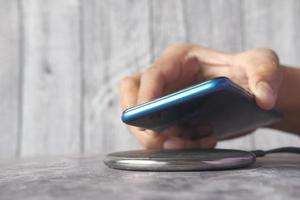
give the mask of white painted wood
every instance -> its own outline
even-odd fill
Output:
[[[244,18],[245,48],[266,47],[274,49],[278,54],[282,63],[300,67],[300,56],[299,58],[300,40],[299,34],[300,28],[300,2],[297,0],[285,0],[287,1],[275,0],[271,1],[265,0],[256,0],[252,1],[245,1],[243,8]]]
[[[288,133],[281,131],[276,130],[267,128],[261,128],[254,132],[256,149],[262,149],[266,150],[274,148],[290,146],[300,146],[299,136]]]
[[[187,34],[186,36],[185,21],[185,17],[183,11],[183,5],[182,1],[178,0],[166,0],[162,1],[158,0],[152,0],[150,2],[152,17],[151,29],[152,41],[152,50],[153,58],[155,59],[160,56],[160,55],[166,48],[175,43],[186,42]]]
[[[243,38],[242,15],[240,8],[241,6],[241,1],[229,0],[231,1],[217,0],[210,1],[204,0],[186,0],[184,5],[185,7],[184,12],[186,16],[188,38],[191,43],[200,44],[212,48],[229,52],[237,52],[243,50]],[[253,136],[248,135],[241,138],[233,139],[225,141],[219,142],[217,146],[219,148],[228,148],[249,149],[253,149]]]
[[[19,55],[19,41],[20,37],[19,30],[19,24],[18,1],[14,0],[8,1],[4,0],[0,0],[0,70],[0,158],[6,158],[15,156],[17,154],[17,150],[19,127],[19,112],[21,88],[20,87],[20,75],[21,75]]]
[[[84,4],[84,52],[85,88],[84,86],[85,102],[84,128],[85,134],[85,153],[96,153],[137,148],[141,148],[137,143],[136,139],[128,132],[125,126],[120,120],[121,112],[117,90],[117,83],[124,77],[139,70],[148,66],[151,58],[150,51],[150,42],[149,25],[150,19],[148,1],[144,0],[126,1],[95,1],[85,0]]]
[[[55,0],[40,1],[36,0],[0,0],[0,128],[0,158],[13,157],[19,153],[23,156],[69,154],[82,152],[95,153],[140,148],[136,141],[129,133],[120,120],[121,111],[117,91],[117,82],[125,76],[144,69],[168,46],[173,43],[187,41],[230,52],[234,52],[256,47],[268,47],[274,49],[280,56],[282,63],[300,67],[300,36],[300,2],[296,0],[258,0],[246,1],[224,0],[167,0],[163,1],[155,0],[67,0],[63,1]],[[260,129],[254,135],[219,143],[218,147],[247,149],[258,148],[266,149],[275,147],[300,144],[299,137],[268,129]]]
[[[299,54],[300,46],[300,39],[299,35],[300,31],[300,23],[299,19],[300,15],[300,2],[296,0],[290,0],[282,1],[278,0],[272,1],[265,1],[256,0],[254,1],[245,1],[243,6],[245,34],[245,47],[246,49],[258,47],[266,47],[274,49],[278,54],[282,63],[289,64],[300,67],[300,58]],[[255,139],[256,147],[265,149],[274,147],[292,145],[299,146],[300,142],[299,136],[289,134],[285,134],[282,132],[265,129],[255,132]]]
[[[241,5],[241,1],[231,0],[215,0],[211,1],[207,0],[188,0],[184,1],[185,5],[185,10],[184,10],[186,17],[188,38],[190,42],[194,43],[229,52],[234,52],[239,51],[243,49],[243,31],[241,22],[242,18],[242,14],[240,9]]]
[[[72,154],[79,153],[80,141],[80,114],[81,77],[79,47],[79,0],[70,0],[66,1],[54,0],[38,1],[40,0],[25,0],[23,3],[24,12],[24,82],[23,129],[21,149],[22,156],[50,155],[63,154]]]

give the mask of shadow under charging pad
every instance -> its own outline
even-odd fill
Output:
[[[108,167],[118,169],[125,170],[148,171],[195,171],[218,170],[234,169],[247,167],[251,165],[255,162],[256,158],[254,154],[250,152],[237,150],[219,149],[204,150],[202,149],[189,149],[187,150],[143,150],[127,151],[112,153],[107,155],[104,161]]]

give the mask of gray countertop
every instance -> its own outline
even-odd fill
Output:
[[[74,200],[75,199],[240,199],[300,199],[300,155],[277,154],[258,159],[256,164],[249,169],[221,171],[197,172],[145,172],[121,171],[107,168],[103,163],[103,155],[84,157],[75,157],[32,159],[23,160],[5,161],[0,162],[0,200],[11,199],[37,199],[41,200],[56,199]]]

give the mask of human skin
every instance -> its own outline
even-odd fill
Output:
[[[142,73],[134,74],[123,79],[119,85],[119,92],[121,99],[121,105],[123,110],[133,106],[147,102],[197,83],[202,82],[220,76],[225,76],[254,94],[257,105],[263,109],[268,110],[275,107],[279,110],[284,113],[284,119],[271,127],[300,135],[300,70],[295,68],[284,66],[280,64],[278,56],[273,50],[264,48],[259,48],[237,53],[226,53],[210,49],[202,46],[190,44],[175,44],[166,49],[162,55]],[[192,127],[188,128],[174,127],[167,129],[162,132],[158,132],[146,129],[130,126],[128,126],[130,131],[145,148],[150,149],[172,149],[195,148],[212,148],[216,145],[217,140],[210,129],[201,127]],[[190,137],[186,137],[187,133],[197,134],[198,138]]]

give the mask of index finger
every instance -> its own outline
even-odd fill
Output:
[[[140,85],[140,79],[141,75],[139,74],[136,74],[129,76],[121,80],[119,84],[119,92],[121,100],[121,104],[122,110],[125,110],[136,105],[137,101],[137,97]]]
[[[228,64],[231,59],[230,55],[203,47],[189,44],[179,44],[169,47],[153,64],[153,65],[144,72],[141,78],[141,82],[138,97],[138,104],[147,102],[176,91],[183,88],[190,86],[198,81],[199,77],[200,70],[201,70],[200,66],[206,64],[220,66],[224,66]]]

